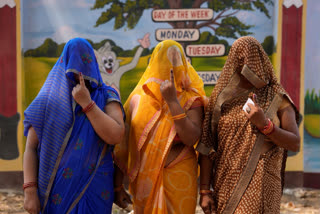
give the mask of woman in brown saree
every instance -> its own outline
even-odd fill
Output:
[[[252,37],[246,36],[234,41],[218,82],[211,95],[208,107],[206,111],[201,142],[196,149],[200,152],[200,165],[201,169],[200,178],[200,205],[205,213],[280,213],[280,205],[283,183],[283,175],[288,150],[299,151],[300,139],[297,123],[298,112],[285,90],[277,81],[271,62],[258,41]],[[254,103],[243,109],[248,98],[253,98]],[[209,190],[212,184],[213,192]]]

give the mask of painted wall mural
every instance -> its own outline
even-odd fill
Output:
[[[304,93],[305,95],[304,100],[305,104],[304,117],[304,171],[309,172],[320,172],[320,100],[320,39],[320,30],[317,26],[320,19],[320,5],[319,1],[315,0],[308,0],[307,7],[306,30],[306,39],[305,62],[304,66],[305,68],[305,88]]]
[[[204,81],[207,95],[209,96],[219,76],[229,50],[234,40],[243,35],[251,35],[257,38],[263,45],[270,56],[274,55],[273,19],[274,7],[273,0],[265,0],[260,5],[253,1],[202,1],[198,0],[192,1],[141,1],[137,2],[127,1],[111,1],[85,0],[66,1],[60,0],[24,0],[23,5],[23,35],[24,71],[26,75],[26,107],[37,94],[48,73],[62,51],[64,45],[70,38],[81,37],[88,39],[94,48],[102,76],[106,83],[113,86],[119,90],[124,102],[135,86],[145,69],[153,49],[158,42],[167,39],[173,39],[179,41],[185,49],[186,55]]]
[[[28,106],[38,93],[48,74],[60,55],[66,42],[70,39],[76,37],[84,37],[92,44],[104,82],[116,88],[120,93],[124,103],[146,68],[153,49],[160,40],[173,39],[181,43],[189,60],[205,83],[206,94],[209,96],[218,79],[232,44],[239,36],[252,35],[259,40],[274,63],[278,77],[289,91],[298,107],[303,110],[303,94],[299,93],[304,70],[296,64],[292,71],[292,57],[290,53],[302,54],[303,46],[290,50],[292,41],[303,40],[303,12],[307,4],[301,4],[307,0],[264,0],[259,2],[252,0],[247,1],[231,0],[208,1],[198,0],[177,1],[173,0],[161,1],[114,1],[80,0],[69,1],[59,0],[23,0],[22,5],[22,14],[23,38],[22,42],[24,86],[23,110]],[[316,147],[306,147],[317,141],[316,135],[312,134],[317,127],[314,116],[320,114],[307,109],[319,109],[319,83],[313,83],[318,86],[306,85],[305,93],[306,97],[305,126],[310,128],[305,128],[305,141],[313,142],[301,148],[307,151]],[[303,171],[303,164],[314,163],[305,157],[303,162],[303,151],[297,154],[291,154],[289,160],[293,163],[288,170]],[[311,54],[307,58],[307,53],[311,51],[307,49],[305,61],[306,78],[311,75],[307,66],[311,64]],[[295,17],[300,22],[295,28],[301,34],[293,38],[291,32]],[[286,85],[286,78],[292,78],[300,86]],[[311,171],[320,170],[320,166],[312,164]],[[311,11],[309,2],[318,0],[308,0],[308,14],[315,14]],[[282,59],[289,62],[285,64],[279,63]],[[291,40],[285,40],[284,34]],[[308,25],[313,26],[312,22],[308,21]],[[317,21],[318,16],[311,19]],[[311,10],[317,10],[314,5]]]

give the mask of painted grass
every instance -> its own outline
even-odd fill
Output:
[[[36,57],[25,57],[23,60],[23,72],[25,72],[25,96],[24,109],[29,105],[36,96],[41,88],[49,72],[56,62],[58,58]],[[125,73],[122,77],[120,81],[120,91],[123,104],[131,92],[135,87],[146,68],[150,55],[140,58],[138,63],[136,67],[132,70]],[[213,57],[211,58],[193,58],[193,63],[196,70],[201,71],[212,71],[221,70],[226,59],[226,57]],[[123,65],[128,63],[133,59],[130,57],[118,57],[122,60],[119,65]],[[206,95],[210,96],[211,93],[214,86],[205,86]]]
[[[25,72],[25,95],[24,110],[28,106],[37,95],[39,91],[44,83],[47,76],[54,64],[57,59],[55,58],[42,58],[25,57],[27,58],[23,58],[23,72]],[[54,61],[53,63],[51,62]]]
[[[304,120],[304,126],[306,130],[311,136],[316,138],[320,138],[320,114],[306,114]]]
[[[227,58],[228,57],[224,56],[222,57],[213,57],[199,58],[195,58],[197,57],[192,58],[192,64],[196,71],[221,71]]]

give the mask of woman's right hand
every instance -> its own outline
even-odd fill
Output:
[[[120,207],[124,209],[130,204],[132,204],[131,198],[129,194],[128,194],[124,188],[122,188],[122,189],[116,192],[115,191],[115,196],[114,203]]]
[[[26,188],[24,192],[24,208],[28,213],[32,214],[36,214],[40,213],[40,203],[36,187],[28,187],[30,188]]]
[[[207,194],[205,195],[200,195],[200,199],[199,204],[200,205],[202,209],[205,214],[214,214],[216,213],[216,209],[214,203],[214,201],[211,195]]]

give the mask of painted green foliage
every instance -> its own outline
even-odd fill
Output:
[[[313,90],[312,88],[311,92],[307,89],[305,97],[305,114],[320,114],[320,89],[317,95],[314,88]]]
[[[199,29],[203,27],[207,27],[213,30],[217,36],[221,36],[225,37],[234,38],[251,34],[250,29],[253,25],[247,25],[239,20],[235,15],[241,10],[251,11],[258,10],[270,18],[269,12],[267,9],[266,4],[273,4],[273,0],[192,0],[194,1],[188,0],[181,1],[173,0],[128,0],[124,2],[117,0],[95,0],[95,3],[91,10],[106,8],[104,12],[102,12],[96,23],[95,28],[113,19],[115,19],[114,29],[116,30],[125,26],[129,29],[134,29],[136,25],[139,21],[145,9],[168,9],[191,8],[200,8],[205,2],[214,12],[214,17],[210,20],[201,22],[191,21],[167,22],[174,28],[194,28]]]
[[[50,38],[47,38],[39,47],[25,51],[24,56],[27,57],[59,57],[61,54],[63,50],[65,43],[58,44]],[[133,57],[139,46],[139,45],[132,49],[126,50],[125,50],[119,46],[118,47],[114,41],[109,39],[105,39],[97,43],[92,42],[90,39],[86,39],[92,46],[95,50],[97,50],[101,47],[107,42],[111,43],[112,48],[112,52],[113,50],[118,56],[123,57]],[[153,52],[147,48],[145,48],[142,53],[142,56],[150,55]]]
[[[272,53],[274,52],[274,41],[273,36],[267,36],[261,44],[263,47],[265,51],[269,56],[273,54]]]

